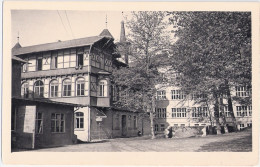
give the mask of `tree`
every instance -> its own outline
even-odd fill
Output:
[[[116,104],[122,106],[129,108],[135,111],[143,111],[147,113],[150,117],[151,127],[151,131],[152,139],[155,139],[153,120],[154,122],[155,106],[155,99],[156,91],[155,87],[162,79],[160,74],[158,70],[164,65],[164,59],[168,57],[166,52],[170,47],[170,40],[166,30],[167,20],[164,12],[132,12],[132,16],[130,20],[127,21],[126,25],[129,30],[128,41],[131,45],[130,50],[126,49],[120,49],[118,50],[122,55],[129,54],[130,62],[130,66],[114,70],[112,76],[112,80],[116,83],[114,84],[122,87],[121,93],[121,97]],[[124,52],[127,50],[127,53]]]
[[[182,87],[188,95],[195,90],[204,93],[208,94],[207,100],[210,103],[214,104],[214,114],[218,132],[220,134],[220,129],[219,118],[222,112],[223,116],[223,103],[222,99],[227,95],[228,107],[235,125],[235,119],[232,104],[232,100],[236,100],[240,102],[251,104],[251,97],[244,99],[235,98],[231,99],[230,90],[231,87],[239,85],[246,85],[251,87],[251,13],[247,12],[169,12],[170,20],[175,30],[174,32],[178,39],[172,48],[173,52],[173,56],[171,57],[172,69],[184,74],[178,80],[178,84],[182,86]]]

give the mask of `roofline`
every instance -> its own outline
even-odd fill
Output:
[[[16,100],[20,101],[18,100],[31,102],[44,103],[55,104],[64,105],[76,107],[85,107],[89,105],[74,104],[72,103],[60,102],[56,101],[52,101],[48,99],[28,99],[16,97],[12,97],[12,100]]]

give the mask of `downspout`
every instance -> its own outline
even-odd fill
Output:
[[[89,99],[88,104],[89,104],[88,109],[88,125],[89,129],[88,134],[88,141],[91,141],[91,115],[90,111],[91,112],[90,108],[91,104],[90,106],[91,100],[90,101],[91,95],[91,79],[90,75],[91,71],[90,72],[91,68],[91,58],[90,54],[91,54],[92,45],[90,45],[89,53],[88,57],[89,55],[88,60],[89,58],[88,69],[88,82],[89,80],[88,85],[88,89],[89,87],[88,91],[89,97],[88,101]]]

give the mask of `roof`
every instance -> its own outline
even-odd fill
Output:
[[[23,63],[27,63],[28,62],[24,60],[13,55],[12,58],[12,60],[15,60]]]
[[[20,55],[24,54],[40,52],[44,51],[48,51],[60,49],[76,47],[80,46],[84,46],[91,45],[100,40],[105,37],[103,36],[91,36],[93,37],[89,37],[76,39],[64,41],[49,43],[36,45],[24,47],[19,48],[15,47],[12,50],[13,55]]]
[[[109,31],[108,29],[104,29],[99,36],[107,37],[112,38],[114,39],[112,35]]]
[[[76,107],[84,107],[85,105],[78,104],[68,103],[63,102],[53,101],[49,99],[28,99],[13,97],[12,100],[24,102],[28,101],[26,102],[33,102],[44,103],[55,104],[64,105]]]

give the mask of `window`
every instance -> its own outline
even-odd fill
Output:
[[[248,106],[248,112],[249,116],[252,116],[252,106]]]
[[[35,127],[35,133],[38,134],[42,134],[43,132],[43,114],[39,112],[36,112],[36,116]]]
[[[186,108],[172,108],[172,116],[173,118],[177,118],[186,117]]]
[[[22,72],[27,72],[27,63],[26,63],[22,65]]]
[[[83,78],[79,78],[78,80],[77,78],[76,87],[77,96],[84,96],[84,93],[85,89],[84,91],[85,83],[85,82]]]
[[[206,107],[192,107],[192,117],[196,118],[197,117],[207,117],[208,115],[208,108]]]
[[[197,127],[200,125],[198,124],[193,124]]]
[[[240,117],[247,116],[247,106],[236,106],[237,112],[237,116]]]
[[[24,98],[28,98],[29,96],[29,84],[26,82],[22,84],[21,91],[21,96]]]
[[[159,129],[158,124],[155,124],[155,129],[154,129],[156,133]]]
[[[34,97],[39,98],[39,97],[43,97],[44,95],[44,85],[42,81],[39,80],[35,82],[34,89]]]
[[[137,117],[135,116],[133,117],[134,121],[134,129],[137,129]]]
[[[51,118],[51,132],[55,132],[60,133],[65,132],[65,118],[64,114],[58,113],[52,113]]]
[[[102,97],[106,97],[107,95],[107,81],[106,80],[102,80],[100,81],[99,82],[99,91],[98,95]]]
[[[224,109],[225,117],[231,117],[230,111],[228,110],[228,106],[224,106]]]
[[[160,91],[157,91],[157,100],[166,100],[166,91],[164,90]]]
[[[71,80],[69,79],[65,79],[63,82],[63,96],[67,97],[65,96],[71,96]]]
[[[166,108],[157,108],[156,117],[159,118],[166,118]]]
[[[244,128],[244,124],[240,124],[240,129],[243,129]]]
[[[251,94],[250,89],[248,86],[236,86],[235,88],[236,92],[236,96],[241,97],[247,97]]]
[[[247,123],[247,127],[252,127],[252,123]]]
[[[83,54],[78,54],[77,57],[77,66],[83,66]]]
[[[173,90],[171,91],[172,97],[172,99],[184,99],[186,97],[183,92],[184,91],[178,90]]]
[[[36,64],[37,62],[37,71],[41,71],[42,69],[42,58],[38,58]]]
[[[195,99],[203,99],[207,98],[207,95],[205,94],[192,94],[192,98]]]
[[[178,127],[178,124],[174,124],[174,127]]]
[[[79,112],[75,113],[75,127],[76,129],[80,129],[84,128],[84,113],[82,112]]]
[[[53,52],[51,56],[51,69],[55,69],[58,68],[58,57],[57,52]]]
[[[159,130],[164,131],[165,130],[165,126],[166,125],[162,124],[160,126],[161,129]]]
[[[53,80],[50,84],[50,97],[58,97],[58,85],[59,85],[57,80]]]
[[[185,124],[181,124],[181,127],[185,127]]]

